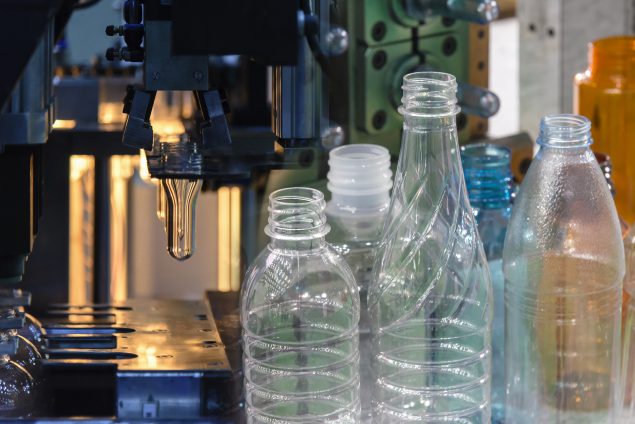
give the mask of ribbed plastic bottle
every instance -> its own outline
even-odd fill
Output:
[[[508,148],[491,144],[478,143],[461,147],[461,156],[469,199],[475,216],[492,278],[494,315],[492,327],[492,393],[491,391],[492,423],[504,423],[505,384],[504,371],[505,367],[504,348],[505,322],[504,295],[504,280],[502,266],[502,257],[504,240],[512,209],[511,203],[514,186],[510,165],[511,153]]]
[[[589,119],[576,115],[552,115],[543,118],[538,139],[540,149],[533,161],[516,197],[504,247],[503,264],[505,279],[506,325],[506,423],[615,423],[619,402],[620,328],[624,252],[618,216],[606,181],[590,148],[591,140]]]
[[[373,276],[372,272],[377,244],[390,201],[390,190],[392,186],[389,151],[382,146],[366,144],[355,144],[338,147],[330,151],[329,158],[328,188],[331,193],[331,198],[326,207],[326,214],[331,230],[326,239],[346,261],[352,270],[359,288],[361,309],[359,326],[360,348],[360,367],[362,422],[369,422],[372,417],[371,398],[370,388],[372,384],[370,332],[367,303],[367,291]]]
[[[271,193],[269,203],[269,217],[265,232],[272,240],[258,256],[247,272],[242,290],[241,305],[241,320],[243,335],[246,410],[249,423],[281,424],[286,423],[357,423],[360,419],[358,327],[360,308],[359,294],[353,274],[346,263],[324,239],[330,229],[326,221],[324,196],[320,191],[308,188],[286,188]]]
[[[486,260],[474,217],[468,201],[460,159],[455,117],[459,110],[456,104],[456,81],[453,75],[433,72],[418,72],[404,76],[401,112],[404,116],[402,144],[389,209],[378,248],[373,281],[369,290],[368,304],[371,321],[375,383],[373,391],[373,417],[375,423],[443,422],[490,423],[490,337],[492,314],[491,283]]]

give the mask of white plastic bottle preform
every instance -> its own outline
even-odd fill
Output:
[[[338,147],[332,150],[329,157],[328,189],[331,193],[331,200],[327,203],[326,213],[331,230],[326,239],[346,261],[352,270],[360,292],[360,319],[359,326],[360,348],[360,369],[362,421],[369,422],[372,417],[371,400],[371,391],[372,381],[370,328],[367,305],[367,290],[372,278],[372,269],[381,228],[390,203],[390,191],[392,184],[391,160],[389,151],[382,146],[367,144],[355,144]]]

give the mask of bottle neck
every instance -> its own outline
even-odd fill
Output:
[[[592,142],[590,130],[592,125],[587,118],[579,115],[567,114],[561,114],[559,115],[549,115],[542,118],[540,129],[540,133],[537,142],[541,147],[541,149],[559,149],[561,154],[569,152],[576,154],[588,149]]]
[[[275,249],[296,250],[303,250],[320,248],[325,245],[325,237],[331,229],[326,222],[325,208],[326,204],[322,193],[318,190],[300,187],[298,188],[288,188],[275,191],[270,195],[268,224],[265,228],[265,232],[271,239],[270,246]]]
[[[621,84],[630,80],[631,84],[635,84],[635,36],[619,36],[597,40],[589,44],[588,56],[589,66],[589,72],[593,78],[600,79],[610,79],[615,83]]]
[[[339,147],[332,150],[329,154],[328,188],[331,193],[331,200],[329,204],[329,210],[345,215],[385,209],[390,200],[389,194],[392,184],[390,167],[391,163],[389,151],[382,146],[367,144],[353,144]]]
[[[406,202],[420,194],[421,190],[429,191],[425,195],[432,199],[443,195],[442,191],[450,185],[452,191],[459,190],[463,179],[459,157],[458,138],[455,116],[460,110],[456,104],[456,80],[452,75],[435,72],[418,72],[404,76],[402,104],[399,110],[404,116],[404,121],[401,150],[394,185],[392,202]],[[402,199],[394,199],[396,195]]]
[[[470,204],[473,208],[482,210],[493,209],[502,209],[510,207],[513,193],[513,179],[510,167],[511,154],[508,148],[489,144],[478,143],[461,148],[461,157]]]

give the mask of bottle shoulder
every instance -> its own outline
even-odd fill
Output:
[[[243,301],[272,302],[289,297],[293,298],[305,293],[309,295],[324,293],[326,296],[347,298],[355,295],[356,289],[355,279],[350,268],[344,259],[328,244],[324,243],[322,247],[309,252],[303,251],[285,251],[267,246],[257,257],[247,271],[243,286]]]
[[[635,79],[626,76],[618,73],[593,73],[587,70],[583,72],[576,74],[574,78],[574,87],[590,90],[605,91],[609,91],[613,94],[617,94],[620,92],[630,92],[635,91]]]
[[[579,155],[570,153],[540,152],[532,163],[516,197],[506,236],[503,255],[506,263],[514,263],[517,257],[540,257],[548,254],[561,255],[573,255],[606,263],[623,262],[623,252],[620,225],[614,203],[604,178],[589,150]]]

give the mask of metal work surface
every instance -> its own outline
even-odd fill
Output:
[[[220,339],[209,308],[204,301],[160,300],[130,300],[124,305],[103,305],[81,306],[53,305],[43,320],[48,335],[54,341],[66,338],[71,342],[76,338],[79,349],[51,348],[48,352],[51,359],[45,363],[50,366],[59,364],[93,362],[90,358],[93,354],[97,359],[101,354],[111,357],[117,356],[123,359],[105,359],[101,362],[117,364],[118,376],[131,373],[146,372],[184,371],[192,373],[211,372],[227,372],[229,367]],[[81,337],[86,334],[107,336],[115,340],[115,348],[107,351],[82,348],[86,342],[82,342]],[[74,357],[75,352],[80,359]]]
[[[148,420],[177,420],[181,422],[235,422],[231,416],[240,405],[231,386],[232,372],[209,306],[206,301],[154,300],[131,300],[123,304],[78,306],[62,304],[52,305],[42,320],[46,331],[48,359],[43,361],[45,385],[41,417],[67,417],[71,416],[106,417],[113,422],[124,421],[144,422]]]

